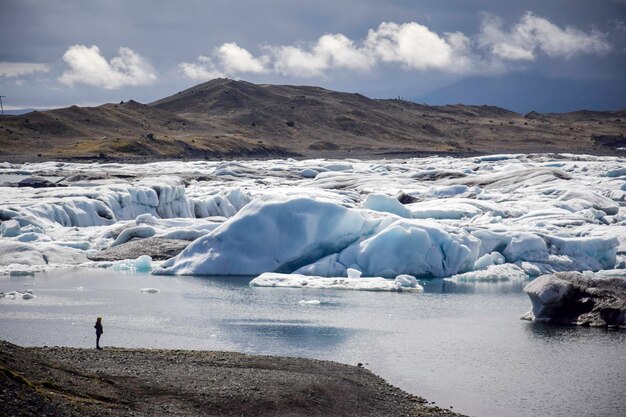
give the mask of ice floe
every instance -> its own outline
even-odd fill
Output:
[[[406,276],[400,276],[395,279],[387,279],[380,277],[358,278],[352,278],[334,277],[336,278],[309,276],[297,274],[265,273],[251,280],[250,285],[254,287],[275,287],[298,288],[323,289],[368,291],[421,292],[423,288],[414,277]]]
[[[4,298],[6,299],[13,300],[31,300],[37,297],[34,295],[32,290],[27,290],[25,291],[10,291],[6,293],[0,293],[0,300]]]
[[[145,255],[143,255],[133,260],[133,259],[122,260],[113,262],[112,269],[118,271],[143,272],[150,272],[152,269],[152,257]]]

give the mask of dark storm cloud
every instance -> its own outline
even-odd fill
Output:
[[[334,1],[296,2],[291,0],[267,1],[117,1],[95,2],[73,1],[5,1],[0,6],[0,91],[14,107],[59,106],[73,103],[92,104],[131,98],[148,101],[168,95],[215,75],[223,75],[261,82],[316,84],[340,90],[357,91],[374,96],[419,95],[467,76],[495,74],[511,70],[576,79],[614,79],[623,84],[625,4],[617,1],[419,1]],[[406,42],[419,44],[420,48],[405,48]]]

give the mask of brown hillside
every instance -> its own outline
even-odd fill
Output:
[[[541,114],[533,112],[525,116],[493,106],[469,106],[465,105],[429,106],[401,100],[383,100],[307,86],[261,85],[226,79],[215,79],[147,105],[132,101],[89,108],[72,107],[5,117],[0,120],[0,157],[4,160],[19,160],[77,158],[99,158],[137,160],[184,157],[197,158],[287,156],[340,156],[371,157],[392,154],[430,152],[463,154],[472,153],[526,152],[570,152],[616,154],[623,153],[626,112],[598,112],[582,111],[564,114]]]

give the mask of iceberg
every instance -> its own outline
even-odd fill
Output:
[[[597,326],[626,326],[626,277],[622,274],[600,274],[573,272],[562,272],[551,275],[543,275],[526,285],[524,292],[529,296],[532,306],[531,310],[522,316],[523,319],[558,323]]]
[[[131,227],[122,231],[111,245],[113,247],[125,243],[134,238],[140,238],[138,239],[146,238],[154,236],[156,232],[154,228],[150,226],[134,226],[136,227]]]
[[[15,220],[8,220],[1,223],[0,226],[0,236],[5,237],[17,237],[20,233],[20,227],[19,223]]]
[[[171,275],[257,275],[264,272],[292,272],[300,267],[327,255],[340,251],[363,236],[371,233],[379,221],[367,218],[363,213],[332,203],[306,198],[285,199],[277,198],[260,198],[246,205],[239,213],[209,234],[196,240],[176,257],[167,261],[152,272],[156,274]]]
[[[388,196],[380,193],[372,193],[367,196],[362,205],[363,208],[381,212],[385,212],[395,214],[401,217],[407,218],[411,218],[412,214],[410,210],[400,203],[397,198]]]
[[[461,229],[456,228],[449,231],[435,223],[416,220],[398,220],[379,232],[346,248],[338,254],[323,258],[312,264],[299,269],[296,273],[326,276],[344,275],[347,268],[356,268],[366,276],[379,276],[389,278],[404,274],[425,277],[444,277],[473,269],[479,253],[480,241]]]

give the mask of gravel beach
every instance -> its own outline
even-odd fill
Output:
[[[37,415],[45,416],[250,416],[459,416],[451,411],[430,405],[422,398],[405,393],[364,368],[327,361],[284,357],[246,355],[230,352],[130,349],[108,347],[101,351],[62,347],[21,347],[2,341],[0,345],[0,414],[15,416]]]

